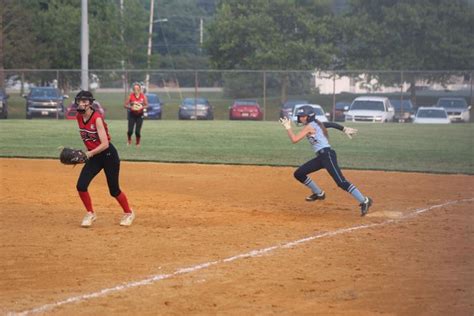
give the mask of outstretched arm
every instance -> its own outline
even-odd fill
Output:
[[[322,122],[325,127],[328,128],[333,128],[337,129],[341,131],[343,131],[344,128],[345,127],[337,123],[333,122]]]
[[[327,128],[334,128],[344,132],[348,137],[352,139],[352,136],[356,134],[358,130],[353,128],[347,127],[345,127],[337,123],[333,122],[323,122],[323,125]]]

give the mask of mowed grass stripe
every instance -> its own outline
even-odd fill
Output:
[[[284,129],[276,122],[218,121],[145,121],[142,132],[142,149],[126,146],[126,136],[127,122],[123,120],[107,120],[114,145],[118,148],[122,160],[174,162],[184,162],[286,166],[296,166],[313,157],[309,144],[304,140],[297,144],[291,144]],[[346,124],[359,129],[359,134],[351,140],[338,130],[330,130],[330,142],[337,152],[339,163],[342,168],[360,169],[474,174],[473,148],[474,124],[433,125],[394,124]],[[0,157],[13,157],[54,158],[58,156],[60,146],[83,148],[75,121],[37,119],[37,120],[9,120],[0,121]]]

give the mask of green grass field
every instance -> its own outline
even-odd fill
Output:
[[[122,160],[171,162],[190,162],[205,163],[297,166],[313,157],[309,144],[304,140],[297,144],[291,144],[284,129],[276,122],[196,121],[145,121],[142,133],[143,143],[140,149],[126,146],[126,120],[107,120],[114,145],[118,148]],[[422,172],[474,174],[473,148],[474,124],[460,124],[428,126],[429,125],[390,124],[353,124],[360,132],[352,141],[337,130],[330,130],[330,142],[338,154],[339,163],[342,168],[380,170],[417,171]],[[55,120],[51,119],[23,120],[0,120],[0,157],[23,157],[54,158],[58,156],[60,146],[83,148],[75,121]]]

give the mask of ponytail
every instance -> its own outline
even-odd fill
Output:
[[[328,132],[326,128],[323,123],[318,120],[315,118],[314,120],[319,126],[323,132],[324,136],[328,139],[329,139]]]

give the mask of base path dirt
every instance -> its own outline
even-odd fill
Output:
[[[326,200],[309,203],[303,200],[309,190],[293,178],[294,168],[214,165],[121,162],[121,185],[138,217],[130,228],[120,227],[121,210],[116,200],[109,195],[104,174],[99,174],[89,189],[98,219],[90,229],[81,228],[80,223],[85,213],[75,187],[81,167],[72,168],[50,160],[0,159],[0,314],[45,312],[54,315],[162,315],[211,314],[246,315],[250,314],[395,315],[474,315],[474,176],[344,170],[346,178],[375,201],[367,217],[360,217],[358,204],[349,193],[340,190],[324,170],[313,174],[313,178],[326,192]]]

